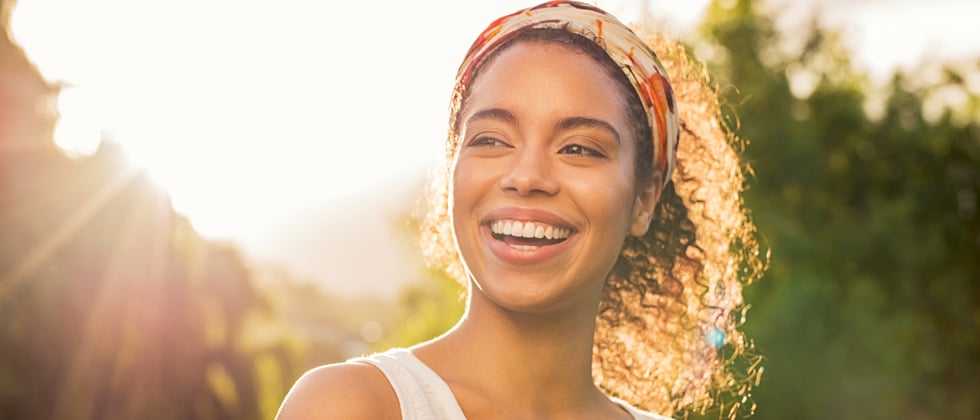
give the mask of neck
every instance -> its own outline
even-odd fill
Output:
[[[416,353],[444,378],[458,396],[471,391],[496,403],[505,403],[525,412],[540,411],[594,404],[605,399],[594,384],[592,376],[593,337],[595,329],[596,301],[544,313],[521,313],[498,306],[477,290],[471,290],[466,312],[458,324],[447,334],[416,349]]]

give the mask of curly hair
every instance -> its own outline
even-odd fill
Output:
[[[750,391],[762,372],[757,357],[751,354],[752,344],[740,330],[747,307],[742,300],[742,288],[762,275],[767,257],[761,256],[755,230],[741,197],[748,168],[737,156],[743,141],[731,135],[722,122],[718,99],[703,64],[689,57],[683,45],[656,33],[644,36],[670,73],[679,111],[681,129],[676,171],[660,196],[650,228],[644,237],[629,236],[612,271],[608,276],[598,310],[593,359],[593,377],[603,389],[640,407],[665,414],[695,411],[703,413],[713,407],[729,418],[752,408]],[[466,101],[466,96],[451,103],[445,165],[434,177],[427,192],[429,208],[421,227],[421,250],[427,262],[466,284],[466,275],[453,240],[449,218],[450,182],[453,162],[458,151],[459,133],[456,118]],[[558,29],[537,29],[515,37],[493,54],[523,42],[556,43],[594,58],[616,81],[625,100],[635,139],[651,138],[642,105],[622,71],[593,40]],[[638,185],[652,181],[652,145],[640,141],[635,165]],[[493,60],[490,56],[481,67]]]

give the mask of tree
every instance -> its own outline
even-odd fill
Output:
[[[980,102],[964,81],[980,72],[980,63],[922,68],[945,76],[937,81],[897,73],[889,86],[879,89],[851,68],[846,50],[834,34],[813,25],[802,51],[782,51],[771,20],[757,12],[755,0],[732,2],[714,2],[702,27],[703,41],[718,49],[711,69],[729,106],[729,121],[736,134],[749,141],[744,154],[756,172],[745,199],[772,251],[772,264],[765,278],[747,290],[747,302],[752,305],[746,329],[765,358],[766,373],[755,393],[759,418],[974,418],[980,415],[980,382],[973,373],[980,372],[980,240],[976,205],[980,189]],[[867,113],[877,97],[884,98],[880,116]],[[941,105],[947,97],[967,98],[952,108]],[[798,86],[807,80],[815,81],[809,90]]]
[[[202,240],[183,217],[175,213],[166,194],[158,190],[143,173],[127,166],[117,147],[107,142],[92,157],[76,160],[64,156],[53,143],[54,113],[52,106],[59,87],[46,83],[8,34],[11,1],[0,1],[0,233],[0,417],[31,419],[174,419],[254,419],[271,417],[294,374],[296,352],[276,321],[270,318],[270,305],[255,286],[250,269],[234,247]]]

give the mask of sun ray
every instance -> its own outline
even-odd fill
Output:
[[[167,359],[168,345],[176,340],[167,325],[171,320],[165,315],[171,310],[178,315],[184,312],[168,306],[173,303],[172,287],[168,287],[167,259],[172,245],[169,236],[174,226],[172,209],[163,194],[144,183],[129,183],[115,195],[116,200],[104,207],[104,211],[89,221],[100,228],[105,224],[114,228],[109,230],[108,254],[91,277],[78,278],[81,287],[96,288],[79,300],[86,308],[80,331],[76,337],[77,350],[67,366],[66,375],[54,408],[54,418],[135,418],[146,414],[150,409],[145,398],[159,394],[165,387],[166,366],[175,365]],[[141,389],[141,398],[117,398],[129,394],[134,387]],[[160,410],[179,410],[179,407],[151,407]],[[181,315],[174,322],[180,323]]]
[[[55,252],[72,238],[105,204],[134,179],[138,172],[131,170],[122,170],[60,224],[39,243],[28,252],[14,268],[0,277],[0,302],[6,299],[23,279],[39,267]]]

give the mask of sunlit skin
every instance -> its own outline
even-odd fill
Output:
[[[457,245],[471,278],[467,311],[458,324],[443,336],[412,348],[413,353],[447,382],[468,419],[498,418],[625,419],[631,415],[610,400],[593,383],[591,365],[596,312],[603,285],[628,235],[646,232],[659,189],[635,184],[635,140],[627,123],[624,102],[612,78],[589,57],[561,46],[526,42],[503,51],[476,77],[460,116],[460,147],[452,178],[452,219]],[[353,416],[398,418],[398,403],[384,377],[373,367],[349,363],[324,367],[306,376],[294,390],[293,401],[308,393],[331,402],[285,403],[280,418],[335,418],[324,414],[288,417],[284,413],[317,413],[316,404]],[[520,240],[505,239],[491,232],[491,223],[502,220],[529,221],[568,230],[568,239],[534,247]],[[369,405],[361,394],[374,395]]]

